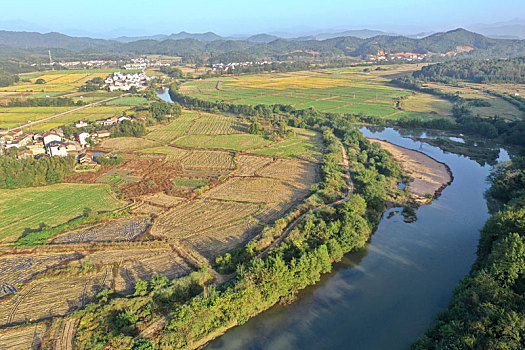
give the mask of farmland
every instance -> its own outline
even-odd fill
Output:
[[[406,70],[404,66],[388,66],[382,70],[375,70],[374,66],[364,73],[362,67],[356,67],[298,72],[239,76],[241,77],[223,77],[189,82],[181,86],[180,91],[184,94],[208,101],[250,105],[265,104],[280,104],[291,105],[298,109],[314,108],[319,111],[326,112],[356,114],[380,117],[423,116],[436,114],[445,117],[451,114],[451,103],[422,93],[416,93],[388,85],[390,75],[395,75]],[[411,102],[401,107],[397,106],[395,101],[399,98],[408,98]]]
[[[242,246],[262,232],[263,228],[297,206],[310,192],[310,185],[318,181],[318,160],[322,152],[320,133],[298,129],[288,138],[270,140],[261,135],[247,134],[248,120],[219,114],[184,111],[181,117],[149,127],[149,132],[142,137],[122,137],[108,139],[95,146],[94,151],[119,152],[122,156],[122,164],[76,173],[68,178],[69,183],[33,188],[0,191],[0,220],[6,223],[0,236],[3,247],[0,263],[2,298],[0,305],[0,326],[37,322],[66,315],[86,305],[102,289],[109,288],[122,293],[132,292],[138,279],[150,280],[154,274],[163,274],[169,279],[176,279],[187,275],[203,264],[211,267],[217,257]],[[96,212],[116,210],[127,206],[129,210],[52,235],[45,246],[28,248],[11,246],[24,232],[37,231],[42,223],[52,227],[86,214],[86,207]],[[96,107],[105,110],[129,107],[114,105]],[[59,319],[59,325],[52,324],[58,334],[64,326]]]
[[[114,220],[87,228],[75,231],[58,237],[52,241],[55,243],[71,243],[94,242],[120,241],[131,240],[144,233],[150,224],[149,218],[145,217],[131,217]]]
[[[0,220],[3,224],[0,236],[0,242],[13,242],[27,230],[35,230],[42,224],[49,226],[55,226],[66,222],[81,215],[86,207],[96,211],[110,211],[123,206],[123,202],[115,198],[107,185],[59,184],[35,188],[25,188],[13,190],[0,190]]]
[[[0,89],[0,105],[4,105],[14,99],[24,100],[30,98],[42,98],[65,97],[71,98],[76,102],[87,104],[93,103],[120,96],[122,92],[110,92],[102,90],[86,92],[78,92],[79,88],[87,82],[95,78],[100,78],[104,79],[115,70],[108,70],[50,71],[26,74],[22,74],[20,82],[14,85]],[[148,101],[144,97],[130,96],[116,99],[103,104],[66,114],[55,119],[34,125],[30,128],[35,131],[45,131],[82,119],[90,121],[99,120],[128,111],[138,105],[145,105]],[[33,122],[78,108],[78,106],[71,106],[67,107],[0,107],[0,130],[12,128],[23,125],[31,121]],[[37,80],[44,83],[36,84]]]

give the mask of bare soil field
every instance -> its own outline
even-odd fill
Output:
[[[420,152],[397,146],[387,142],[374,139],[370,139],[371,142],[379,142],[380,146],[392,155],[393,159],[399,163],[406,174],[411,178],[408,187],[412,195],[412,199],[419,204],[424,204],[439,194],[443,188],[450,184],[453,178],[449,168],[445,164],[441,163],[430,157]],[[432,197],[427,198],[429,193]]]
[[[28,350],[26,349],[36,350],[41,348],[42,341],[45,335],[47,328],[45,323],[42,322],[35,325],[26,325],[14,327],[0,331],[0,343],[3,349],[16,350]]]
[[[243,246],[262,231],[263,227],[250,220],[243,220],[232,224],[210,229],[188,237],[182,240],[185,245],[190,247],[195,250],[212,264],[214,263],[216,258],[232,250]]]
[[[259,205],[250,203],[225,202],[197,199],[179,206],[167,212],[156,220],[151,230],[151,234],[154,236],[166,237],[172,239],[180,239],[207,229],[218,227],[240,220],[254,213],[259,209]]]
[[[304,192],[292,185],[282,180],[258,177],[248,178],[250,177],[239,177],[231,179],[227,182],[212,189],[203,195],[204,198],[208,198],[231,201],[236,201],[258,203],[272,203],[292,200],[293,202],[296,198],[304,196]]]
[[[124,264],[120,267],[114,282],[114,287],[116,291],[132,291],[138,279],[149,281],[154,274],[161,274],[169,278],[170,280],[182,277],[193,271],[193,269],[184,259],[173,252],[169,251],[149,258],[134,262]]]
[[[234,176],[254,176],[258,175],[257,171],[260,171],[263,167],[267,166],[275,160],[271,157],[262,157],[250,155],[239,155],[236,159],[239,168],[235,171]]]
[[[38,321],[47,318],[64,315],[80,308],[92,300],[101,290],[110,286],[108,283],[112,273],[108,267],[97,274],[88,276],[72,276],[65,278],[56,278],[38,279],[31,282],[27,285],[17,294],[11,299],[0,302],[0,327]]]
[[[135,175],[139,174],[143,176],[142,180],[125,185],[120,188],[127,198],[137,198],[144,195],[151,194],[164,191],[168,192],[173,189],[173,184],[171,180],[182,173],[182,167],[180,163],[174,161],[160,162],[153,162],[143,168],[136,167],[132,174]],[[125,166],[129,168],[129,161]],[[150,162],[145,160],[141,162]]]
[[[150,225],[151,221],[149,217],[132,216],[134,217],[129,217],[113,220],[87,228],[71,232],[53,239],[53,243],[74,243],[97,242],[125,241],[134,239],[144,233]]]

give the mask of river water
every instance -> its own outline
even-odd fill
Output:
[[[443,152],[438,148],[410,139],[411,133],[403,129],[403,135],[390,127],[379,131],[361,128],[365,136],[380,139],[408,148],[418,150],[448,165],[455,179],[432,204],[420,207],[417,211],[418,221],[406,224],[400,214],[386,218],[394,208],[385,213],[369,244],[361,251],[347,254],[341,262],[335,266],[333,272],[324,276],[319,283],[301,292],[297,301],[285,307],[277,306],[253,318],[243,325],[233,328],[207,346],[208,350],[229,349],[407,349],[413,341],[419,337],[434,320],[438,311],[447,307],[455,285],[468,271],[475,258],[475,253],[480,230],[488,217],[486,202],[483,195],[488,186],[486,178],[492,168],[488,165],[483,166],[465,157]],[[501,149],[501,160],[509,156]]]

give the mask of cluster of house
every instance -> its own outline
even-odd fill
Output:
[[[256,61],[254,62],[242,62],[222,63],[213,64],[211,65],[212,71],[215,71],[219,69],[226,71],[235,69],[237,67],[244,67],[248,66],[261,65],[270,64],[273,62],[271,61]]]
[[[170,66],[170,64],[165,64],[158,61],[150,61],[149,59],[145,58],[133,58],[135,59],[131,59],[131,63],[126,64],[122,67],[125,69],[141,69],[141,70],[152,67]]]
[[[111,76],[105,79],[105,83],[108,87],[110,91],[120,90],[129,91],[133,86],[139,89],[145,87],[147,83],[151,78],[144,73],[126,73],[116,72]]]
[[[78,154],[82,149],[81,145],[77,141],[71,140],[65,140],[64,135],[61,129],[58,129],[51,132],[43,133],[37,133],[17,131],[12,131],[0,136],[0,147],[6,150],[13,147],[25,149],[18,153],[18,158],[23,158],[34,157],[38,159],[43,156],[57,156],[66,157],[69,153]]]
[[[99,67],[111,65],[116,65],[116,62],[111,60],[89,60],[85,61],[77,61],[63,62],[59,62],[59,65],[66,68],[79,67],[79,66],[84,67]]]
[[[473,50],[473,47],[467,46],[457,46],[454,51],[449,51],[445,53],[435,54],[436,53],[421,54],[408,52],[388,53],[382,50],[378,50],[377,55],[370,55],[369,59],[373,61],[403,60],[406,61],[420,61],[428,57],[437,55],[442,57],[446,57],[455,56],[461,53],[467,53]]]
[[[378,50],[377,54],[369,56],[370,60],[375,61],[399,60],[410,61],[420,61],[424,59],[429,56],[426,54],[421,54],[408,52],[388,53],[382,50]]]
[[[90,133],[85,131],[80,130],[68,139],[66,139],[62,129],[58,128],[50,132],[42,133],[24,132],[20,130],[16,131],[10,131],[4,134],[0,134],[0,153],[13,147],[24,149],[18,153],[18,158],[23,158],[34,157],[38,159],[44,156],[56,156],[65,157],[69,154],[74,154],[82,165],[85,161],[89,163],[90,156],[89,149],[91,143],[97,143],[106,138],[111,137],[111,132],[107,129],[95,131]],[[108,127],[125,120],[131,120],[131,118],[126,116],[114,116],[104,120],[96,121],[95,124]],[[75,123],[75,128],[82,129],[89,125],[86,121],[79,121]]]

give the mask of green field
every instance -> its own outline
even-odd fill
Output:
[[[321,135],[311,130],[299,129],[294,129],[296,135],[268,147],[253,151],[253,153],[283,157],[287,157],[308,159],[314,161],[318,161],[321,159],[322,155],[319,145],[321,144]]]
[[[214,78],[189,82],[181,86],[181,93],[197,98],[210,101],[252,105],[265,104],[289,104],[298,109],[314,108],[319,111],[339,113],[358,114],[381,117],[398,116],[411,116],[415,113],[426,113],[435,112],[442,116],[449,116],[452,106],[449,102],[424,94],[414,94],[410,91],[391,86],[387,83],[391,80],[384,76],[384,71],[372,71],[364,74],[362,67],[349,67],[349,68],[283,73]],[[411,104],[401,109],[396,108],[395,100],[398,98],[410,96]],[[397,66],[387,67],[395,74]]]
[[[182,115],[169,124],[160,124],[149,128],[150,133],[146,135],[146,138],[157,141],[168,143],[185,134],[192,124],[194,120],[198,118],[199,114],[196,112],[190,112],[184,111]]]
[[[35,187],[10,190],[0,190],[0,221],[2,225],[0,232],[0,242],[6,243],[16,241],[27,229],[32,230],[36,229],[42,224],[54,226],[64,223],[83,214],[84,207],[97,211],[108,211],[121,207],[125,203],[115,198],[107,185],[66,184],[68,183],[39,187]]]
[[[146,98],[142,97],[137,97],[132,96],[128,97],[124,97],[107,102],[106,105],[110,106],[114,105],[125,106],[133,106],[138,105],[145,104],[148,102]]]

